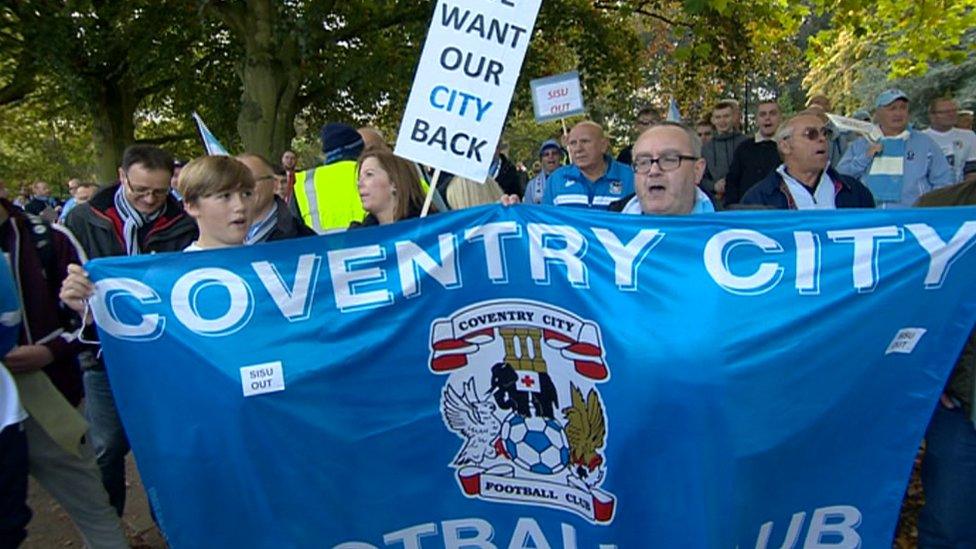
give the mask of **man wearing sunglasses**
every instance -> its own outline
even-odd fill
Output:
[[[899,89],[888,89],[879,94],[876,100],[875,120],[884,136],[876,143],[862,137],[851,143],[837,167],[838,172],[860,179],[871,191],[878,206],[884,208],[909,208],[921,195],[934,189],[952,184],[954,175],[941,149],[930,137],[909,127],[910,114],[908,96]]]
[[[133,145],[125,150],[121,166],[118,171],[119,181],[97,192],[89,202],[76,206],[66,218],[65,225],[76,238],[88,258],[134,255],[158,252],[180,251],[197,239],[198,232],[194,220],[185,214],[180,203],[171,193],[171,179],[174,169],[174,159],[168,152],[150,145]],[[91,427],[91,438],[102,474],[102,480],[118,515],[122,516],[125,500],[125,457],[129,450],[129,443],[117,413],[107,374],[102,360],[91,353],[87,358],[78,357],[85,371],[83,377],[86,399],[86,414]],[[82,277],[87,278],[79,266],[70,264],[61,292],[62,299],[76,310],[83,297],[70,289]],[[93,330],[89,337],[96,337]]]
[[[775,135],[778,150],[783,160],[782,164],[748,191],[740,204],[778,209],[801,209],[874,208],[873,196],[864,185],[852,177],[841,175],[829,167],[831,132],[824,117],[816,112],[804,111],[781,125]]]
[[[633,168],[635,176],[634,184],[636,192],[611,204],[609,210],[630,214],[661,215],[677,215],[714,212],[715,208],[711,200],[698,186],[705,172],[706,162],[701,156],[701,141],[695,131],[679,123],[673,122],[660,122],[643,133],[633,147]]]

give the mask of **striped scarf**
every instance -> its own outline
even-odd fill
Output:
[[[140,212],[126,199],[124,192],[124,184],[120,184],[114,196],[114,204],[117,211],[123,222],[123,237],[126,248],[126,254],[131,256],[140,254],[140,249],[138,239],[138,233],[140,229],[148,223],[151,223],[160,216],[165,206],[152,213],[147,215]]]
[[[268,214],[261,219],[254,222],[250,227],[244,241],[244,245],[250,245],[262,242],[266,240],[276,225],[278,206],[277,202],[273,202],[272,207]]]
[[[882,138],[880,142],[883,148],[874,158],[864,181],[874,196],[876,203],[900,202],[902,195],[905,156],[909,134],[907,130],[896,136]]]

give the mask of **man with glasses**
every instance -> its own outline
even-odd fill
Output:
[[[198,232],[193,219],[186,215],[180,203],[170,192],[174,161],[172,156],[164,150],[148,145],[133,145],[126,149],[118,172],[119,182],[96,193],[89,202],[76,206],[67,217],[64,224],[74,235],[88,258],[134,255],[158,252],[181,251],[197,238]],[[91,427],[91,437],[106,490],[118,515],[122,516],[125,500],[125,457],[129,450],[129,443],[117,413],[107,374],[101,359],[90,353],[86,360],[84,354],[79,358],[85,371],[83,378],[86,396],[86,414]],[[81,294],[72,291],[88,278],[79,265],[69,265],[67,277],[62,286],[61,297],[65,302],[82,301]]]
[[[802,210],[807,209],[874,208],[874,199],[865,186],[854,178],[837,173],[829,165],[831,131],[824,116],[814,111],[804,111],[782,124],[775,134],[777,147],[783,160],[782,164],[748,191],[740,204],[778,209]]]
[[[633,148],[633,168],[635,175],[635,193],[611,204],[610,210],[629,214],[662,215],[677,215],[714,212],[715,208],[709,197],[698,187],[706,168],[705,160],[701,158],[701,142],[696,133],[682,124],[674,122],[662,122],[642,133]]]
[[[570,132],[567,143],[572,164],[555,170],[548,179],[543,194],[542,205],[568,206],[605,210],[613,202],[633,192],[633,172],[629,167],[616,161],[607,154],[609,144],[601,126],[591,121],[584,121],[575,125]]]
[[[647,129],[661,120],[660,114],[653,107],[643,107],[637,114],[634,124],[635,135],[639,137]],[[632,162],[632,151],[633,145],[629,145],[619,153],[616,160],[620,163],[630,165]]]
[[[273,168],[264,157],[253,153],[245,153],[237,157],[251,172],[255,180],[254,197],[254,211],[253,222],[244,241],[245,245],[292,238],[316,235],[314,231],[305,225],[302,220],[293,214],[284,200],[275,194],[276,178]]]
[[[976,134],[971,130],[965,130],[955,127],[959,116],[958,105],[952,98],[942,97],[933,100],[930,104],[928,112],[929,116],[930,128],[922,131],[935,141],[942,150],[954,174],[954,179],[956,183],[976,181]]]
[[[878,206],[884,208],[909,208],[924,193],[953,183],[953,174],[943,153],[936,143],[922,132],[909,128],[909,97],[899,89],[888,89],[879,94],[876,100],[875,120],[884,136],[876,143],[862,137],[851,143],[837,167],[839,173],[860,179],[871,191]]]

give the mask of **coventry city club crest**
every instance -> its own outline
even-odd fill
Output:
[[[470,306],[432,324],[430,371],[449,376],[441,397],[441,408],[444,424],[464,441],[452,463],[461,489],[467,497],[517,504],[540,505],[573,512],[596,524],[608,524],[613,520],[615,497],[600,488],[606,473],[607,416],[597,385],[609,379],[598,325],[564,310],[538,302],[522,300],[492,300]]]

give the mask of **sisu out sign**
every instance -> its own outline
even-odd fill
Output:
[[[564,118],[572,115],[584,113],[585,109],[578,72],[570,72],[530,81],[535,117],[537,122],[542,122],[550,120]]]
[[[537,0],[440,0],[437,4],[399,132],[395,153],[400,156],[478,181],[486,179],[505,120],[541,1]]]

